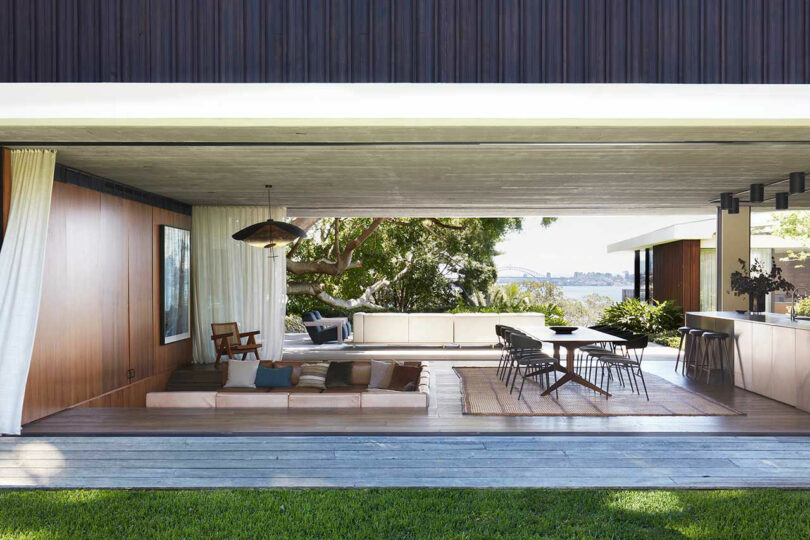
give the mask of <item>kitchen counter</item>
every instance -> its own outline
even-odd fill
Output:
[[[734,384],[738,387],[751,391],[810,412],[810,321],[802,320],[792,321],[788,315],[770,313],[759,315],[724,311],[720,312],[689,312],[686,316],[686,326],[728,333],[730,337],[729,344],[730,357],[725,365],[732,372]]]
[[[767,324],[770,325],[810,330],[810,320],[801,320],[792,321],[789,315],[785,314],[765,313],[760,315],[745,313],[740,313],[733,311],[712,311],[710,312],[688,312],[687,316],[691,315],[699,317],[707,317],[735,321],[743,321]]]

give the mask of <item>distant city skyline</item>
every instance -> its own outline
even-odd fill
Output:
[[[634,264],[633,252],[607,254],[607,248],[609,244],[671,225],[711,217],[706,215],[667,215],[662,216],[637,216],[561,217],[548,228],[542,228],[540,218],[533,217],[525,218],[522,231],[508,235],[498,246],[499,255],[495,259],[496,267],[515,266],[530,269],[544,276],[549,273],[554,277],[572,276],[577,272],[604,272],[623,275],[625,271],[632,273]]]

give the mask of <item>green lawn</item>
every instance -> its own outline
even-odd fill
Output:
[[[411,489],[316,490],[120,491],[0,491],[0,538],[306,538],[490,538],[494,537],[603,538],[742,538],[810,538],[810,492],[768,490],[744,491],[676,491]]]

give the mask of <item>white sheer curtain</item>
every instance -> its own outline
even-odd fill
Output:
[[[211,338],[211,323],[236,321],[241,331],[261,330],[260,341],[263,345],[260,354],[262,359],[281,360],[286,306],[286,250],[282,248],[271,249],[258,249],[232,239],[230,235],[247,226],[268,219],[268,207],[222,206],[195,206],[192,210],[192,288],[194,312],[193,359],[194,363],[212,363],[216,359]],[[278,220],[286,219],[286,208],[274,206],[271,218]]]
[[[11,198],[8,225],[0,254],[0,434],[19,434],[21,430],[22,409],[25,389],[36,332],[42,284],[55,161],[55,152],[42,150],[16,150],[11,152]]]

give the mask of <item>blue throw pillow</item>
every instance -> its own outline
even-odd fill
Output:
[[[290,387],[291,385],[292,366],[288,366],[280,368],[267,368],[260,365],[256,374],[255,383],[256,387]]]

